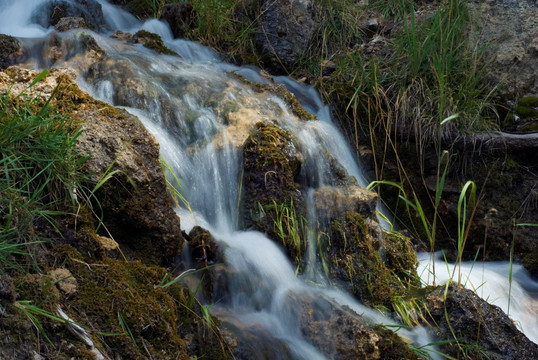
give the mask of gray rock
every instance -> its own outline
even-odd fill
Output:
[[[488,70],[492,73],[490,77],[493,84],[500,84],[501,95],[516,98],[527,95],[538,95],[538,5],[528,0],[469,0],[469,7],[475,11],[475,18],[478,25],[479,46],[487,46],[486,58],[491,58],[492,62],[488,66]]]

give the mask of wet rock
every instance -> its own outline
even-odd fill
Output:
[[[50,26],[55,26],[62,18],[69,17],[82,17],[90,29],[97,29],[104,23],[104,19],[101,4],[94,0],[75,0],[71,1],[63,0],[54,0],[52,1],[44,2],[34,13],[32,16],[32,20],[36,23],[46,28]]]
[[[151,33],[144,30],[140,30],[133,35],[132,39],[135,43],[139,43],[147,48],[155,51],[161,54],[180,56],[176,52],[170,49],[165,46],[161,37],[157,34]]]
[[[8,35],[0,34],[0,70],[6,69],[9,66],[17,63],[21,59],[23,54],[21,44],[17,39],[13,37]]]
[[[241,214],[243,227],[256,229],[265,233],[271,238],[284,246],[292,260],[298,264],[306,247],[301,239],[299,226],[303,212],[303,201],[296,179],[299,174],[303,158],[290,135],[276,126],[259,122],[245,142],[243,149],[243,182],[241,198]],[[286,231],[279,232],[276,225],[282,218],[284,214],[284,221],[294,228],[290,232]],[[291,222],[295,223],[297,227],[293,226]]]
[[[479,37],[478,47],[486,47],[486,55],[487,67],[492,85],[500,85],[500,91],[503,96],[514,99],[524,95],[538,95],[538,79],[536,75],[538,71],[538,28],[535,23],[538,16],[538,7],[533,1],[521,0],[471,0],[468,5],[475,11],[474,16],[479,27],[478,31]]]
[[[204,229],[199,226],[195,226],[189,233],[190,240],[189,241],[189,248],[191,252],[192,259],[197,262],[201,262],[206,264],[214,262],[217,258],[217,253],[218,247],[216,242],[214,238],[209,231]]]
[[[309,43],[319,25],[319,21],[316,16],[313,3],[309,0],[278,0],[276,1],[264,1],[258,19],[258,27],[255,41],[261,49],[270,59],[269,66],[276,70],[283,71],[290,70],[292,65],[298,61],[305,53],[309,45]]]
[[[345,187],[335,187],[325,186],[321,187],[314,192],[314,199],[316,211],[319,218],[323,220],[329,220],[336,219],[344,215],[347,211],[351,211],[359,213],[365,217],[370,217],[374,214],[378,197],[376,193],[365,189],[357,185],[352,185]]]
[[[191,30],[195,24],[195,14],[192,5],[187,2],[181,3],[164,4],[162,11],[160,19],[164,20],[168,23],[173,34],[174,38],[181,38],[185,37],[189,30]]]
[[[365,319],[347,307],[340,307],[321,296],[313,294],[310,298],[302,299],[299,306],[295,309],[287,309],[293,313],[297,310],[301,334],[311,340],[312,344],[323,353],[336,360],[375,359],[418,359],[419,357],[411,351],[407,345],[394,332],[377,327],[370,326]]]
[[[55,26],[55,30],[59,32],[64,32],[73,29],[82,28],[86,28],[88,27],[82,17],[62,17]]]
[[[487,303],[470,290],[451,285],[448,289],[446,296],[444,287],[433,289],[425,298],[428,314],[437,326],[437,330],[442,338],[447,339],[457,338],[457,343],[446,345],[444,351],[453,356],[458,357],[465,351],[469,357],[481,359],[486,358],[494,360],[523,359],[538,359],[538,345],[532,342],[518,330],[510,318],[498,307]]]

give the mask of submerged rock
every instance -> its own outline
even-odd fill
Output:
[[[309,299],[305,300],[295,309],[287,309],[292,312],[298,312],[301,333],[307,338],[311,340],[313,345],[332,359],[339,360],[374,359],[420,359],[395,333],[378,326],[373,328],[363,317],[346,307],[340,307],[328,301],[324,297],[312,295]]]
[[[59,20],[57,24],[55,24],[55,30],[59,32],[64,32],[73,29],[82,28],[86,28],[88,27],[83,18],[81,17],[64,17]]]

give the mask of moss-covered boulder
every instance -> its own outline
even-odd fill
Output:
[[[296,180],[300,172],[302,157],[292,137],[284,130],[270,124],[259,122],[243,145],[243,168],[241,202],[241,220],[243,228],[252,228],[265,233],[271,238],[284,246],[292,261],[298,264],[302,261],[304,251],[306,246],[300,223],[304,213],[304,201],[300,192],[300,187]]]

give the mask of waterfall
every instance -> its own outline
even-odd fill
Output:
[[[107,28],[101,33],[83,30],[93,36],[108,56],[107,63],[79,74],[79,85],[96,98],[124,108],[138,117],[149,131],[157,137],[161,147],[161,155],[181,181],[181,191],[190,203],[193,212],[177,207],[184,231],[188,232],[197,224],[209,230],[225,250],[226,265],[234,275],[229,280],[227,298],[212,306],[212,311],[229,326],[239,329],[251,340],[250,334],[257,334],[273,346],[281,348],[282,359],[327,359],[329,355],[323,354],[301,335],[298,310],[306,303],[311,304],[321,317],[330,317],[329,308],[349,309],[374,323],[397,325],[392,319],[364,306],[336,288],[315,285],[320,277],[319,265],[312,254],[315,234],[311,235],[309,262],[304,276],[296,276],[294,268],[278,246],[260,232],[238,230],[238,203],[242,164],[241,146],[257,121],[271,121],[292,134],[299,144],[305,157],[302,177],[307,179],[310,191],[332,182],[328,154],[364,187],[367,183],[343,136],[332,121],[329,109],[322,101],[315,89],[282,76],[272,77],[274,82],[285,86],[318,121],[301,121],[283,100],[270,92],[256,92],[251,83],[267,84],[271,82],[254,67],[240,67],[222,62],[214,51],[193,42],[173,38],[167,25],[156,20],[140,21],[103,0],[98,1],[102,5]],[[43,38],[53,30],[31,23],[32,12],[44,1],[38,0],[20,0],[15,2],[0,0],[0,32],[22,38]],[[533,341],[537,342],[536,296],[538,285],[525,276],[519,266],[513,284],[511,316],[521,323],[521,328]],[[181,56],[159,55],[139,45],[128,45],[107,37],[115,29],[132,32],[143,29],[160,34],[166,46]],[[476,291],[490,302],[499,290],[487,290],[500,275],[496,264],[487,263],[484,280],[472,283],[481,287]],[[432,341],[425,329],[402,330],[398,333],[423,345]],[[121,87],[111,79],[111,74],[119,74],[132,81],[128,88]],[[264,344],[257,343],[253,335],[252,349],[262,349],[251,357],[263,359]],[[59,35],[63,37],[73,36],[76,29]],[[509,283],[502,279],[500,286],[505,289]],[[479,268],[477,264],[472,274],[480,274]]]

